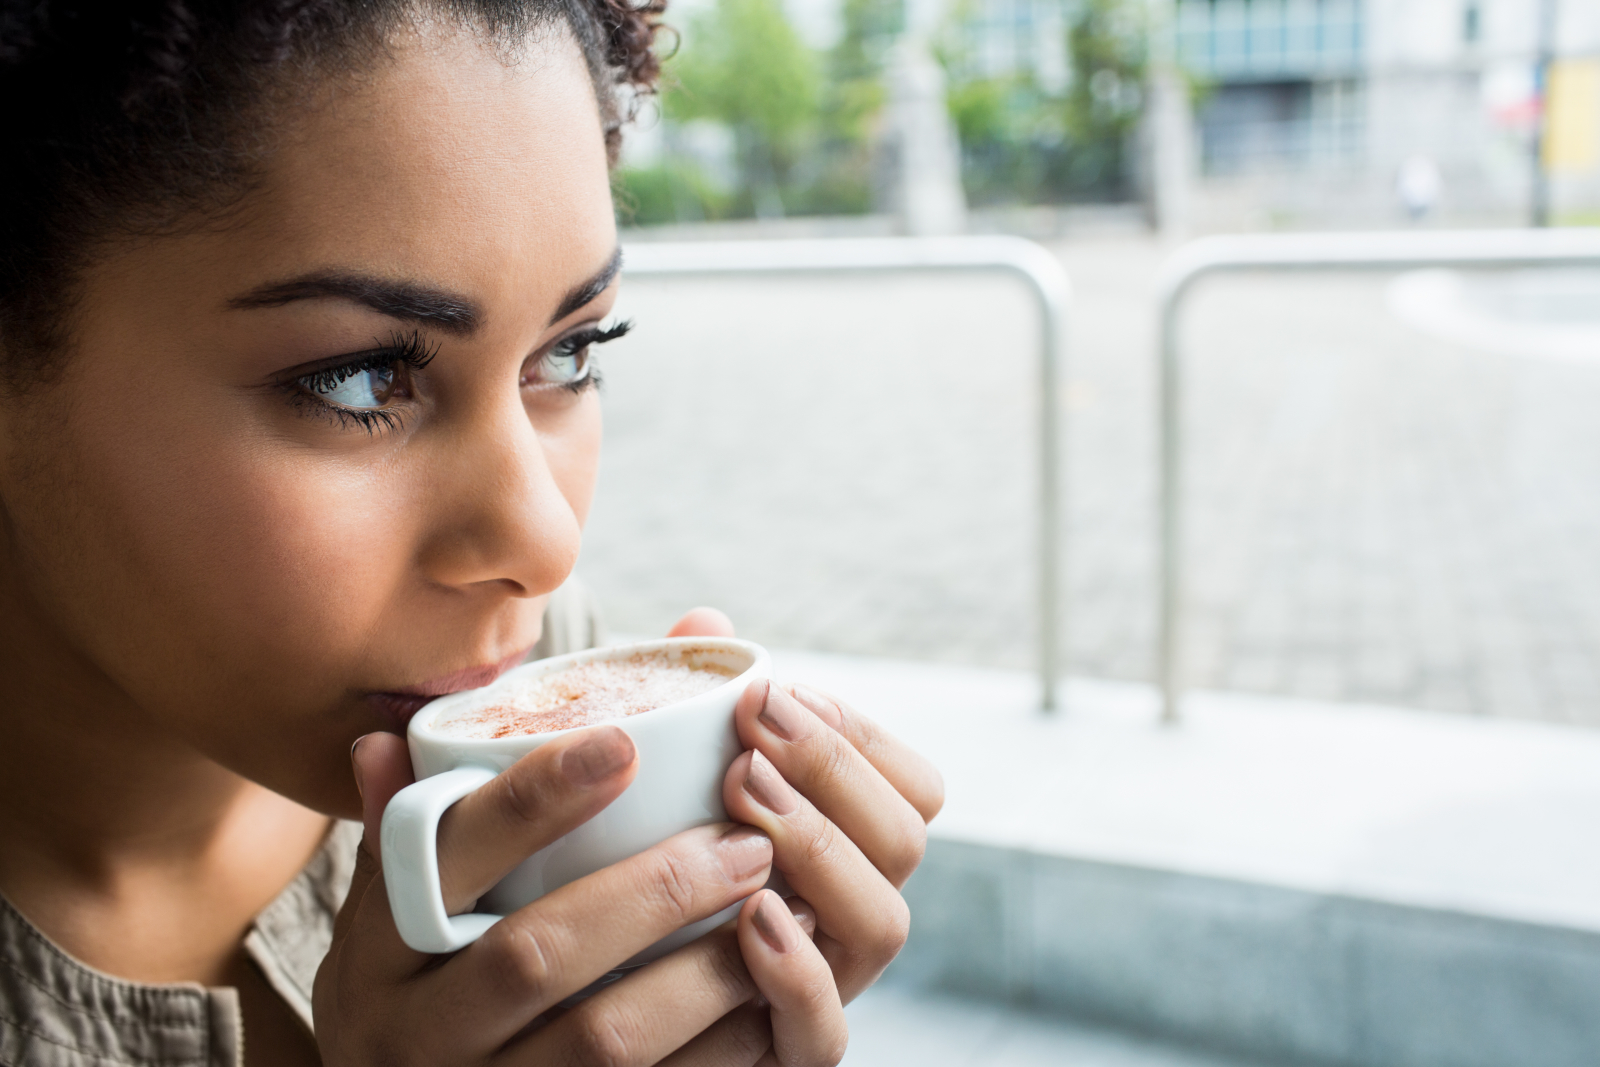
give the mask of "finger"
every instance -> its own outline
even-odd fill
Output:
[[[724,788],[724,802],[731,817],[763,829],[773,841],[774,865],[816,913],[816,942],[835,969],[840,992],[848,999],[872,983],[903,946],[909,930],[909,912],[903,898],[866,857],[860,848],[801,794],[789,786],[760,751],[750,751],[735,759]]]
[[[453,914],[470,908],[477,898],[528,857],[596,815],[626,789],[637,772],[637,751],[630,736],[615,725],[600,725],[548,741],[446,811],[439,825],[439,869],[446,910]]]
[[[739,942],[750,974],[769,1005],[772,1034],[772,1058],[783,1067],[832,1067],[843,1058],[849,1035],[840,997],[829,965],[775,892],[764,890],[745,903],[738,922]]]
[[[791,695],[828,725],[843,735],[896,789],[918,812],[926,822],[931,822],[941,809],[944,801],[944,787],[942,775],[932,763],[877,724],[835,697],[804,685],[796,684],[786,687]]]
[[[694,636],[711,637],[735,637],[735,629],[731,619],[724,613],[714,608],[706,607],[697,607],[684,614],[667,633],[668,637]]]
[[[815,938],[817,927],[817,922],[815,910],[803,897],[793,896],[786,899],[786,904],[808,938]]]
[[[372,990],[393,988],[425,968],[430,957],[412,949],[403,942],[394,923],[380,863],[369,848],[375,839],[368,837],[358,849],[352,883],[335,924],[335,934],[329,953],[316,977],[320,989],[325,980],[329,983],[327,995],[340,1003],[370,1003]]]
[[[761,886],[769,875],[772,850],[770,839],[751,827],[723,823],[697,828],[552,892],[495,924],[483,936],[421,980],[447,1005],[455,1032],[488,1035],[498,1045],[510,1040],[526,1022],[667,935],[736,903]]]
[[[359,844],[355,854],[351,881],[342,904],[334,919],[332,945],[337,947],[347,934],[360,901],[372,883],[381,874],[381,866],[364,838]]]
[[[331,978],[340,971],[339,953],[348,942],[348,934],[368,893],[376,882],[379,893],[383,892],[380,866],[364,841],[357,847],[351,881],[343,903],[335,917],[329,951],[315,978],[314,998],[319,1005],[328,997],[336,997],[338,992]],[[333,1017],[333,1009],[329,1009],[329,1017]]]
[[[757,993],[743,959],[734,925],[730,923],[601,990],[513,1047],[515,1053],[503,1058],[509,1064],[595,1063],[616,1064],[653,1064],[688,1043]],[[744,1062],[753,1063],[763,1049],[755,1048]]]
[[[380,847],[382,814],[394,795],[415,781],[405,738],[390,733],[372,733],[358,738],[351,749],[352,769],[362,801],[365,845],[375,859],[381,861]]]
[[[749,1003],[736,1008],[674,1052],[660,1061],[657,1067],[754,1067],[771,1048],[771,1031],[768,1009],[763,1005]]]
[[[895,887],[902,886],[921,861],[926,846],[926,822],[896,788],[840,733],[826,727],[822,720],[780,687],[756,681],[740,699],[735,715],[741,741],[749,748],[762,750],[784,779],[805,796],[860,849]]]
[[[446,909],[454,914],[464,910],[483,892],[518,863],[593,816],[625,788],[637,765],[632,740],[616,726],[602,726],[548,742],[451,808],[439,822],[439,868]],[[416,974],[430,957],[412,949],[399,938],[380,873],[375,883],[380,892],[366,892],[349,914],[348,933],[362,945],[358,958],[339,973],[353,982],[393,982]],[[358,742],[354,757],[362,785],[367,825],[366,849],[379,840],[382,808],[397,790],[401,767],[408,782],[411,770],[403,739],[377,733]]]
[[[364,982],[390,982],[415,972],[427,957],[405,946],[394,926],[381,869],[381,824],[383,812],[394,795],[414,780],[405,739],[389,733],[374,733],[358,738],[351,750],[352,767],[363,806],[364,837],[358,850],[351,886],[335,922],[334,946],[341,947],[350,941],[360,946],[349,965],[334,970],[343,980],[358,974],[357,986]],[[332,994],[360,997],[359,987]]]

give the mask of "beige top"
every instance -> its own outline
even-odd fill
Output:
[[[244,1037],[237,993],[233,988],[208,988],[192,983],[153,985],[124,981],[97,971],[64,953],[7,902],[0,898],[0,1067],[241,1067]],[[347,892],[362,831],[359,823],[337,821],[322,848],[288,887],[257,917],[243,944],[249,957],[309,1031],[312,1027],[311,997],[315,974],[331,942],[334,919]],[[602,634],[592,603],[584,588],[571,581],[551,597],[540,642],[529,658],[542,658],[601,644]]]

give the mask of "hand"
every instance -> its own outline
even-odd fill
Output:
[[[943,806],[943,779],[932,765],[843,702],[801,685],[784,688],[761,681],[748,687],[735,712],[740,739],[749,750],[735,761],[724,783],[724,800],[730,817],[763,830],[773,841],[775,866],[816,913],[815,944],[829,964],[840,1003],[847,1003],[874,981],[904,945],[910,918],[899,890],[920,862],[926,845],[926,825]],[[779,1063],[788,1063],[787,1033],[774,1019],[774,1046]]]
[[[395,931],[376,847],[383,808],[412,778],[404,739],[376,733],[362,739],[352,754],[368,829],[348,898],[337,919],[332,946],[319,971],[314,994],[317,1037],[324,1064],[611,1064],[754,1064],[769,1048],[773,1023],[787,1033],[806,1029],[786,1016],[801,990],[829,981],[827,966],[804,933],[813,924],[809,912],[774,906],[775,894],[757,892],[770,871],[771,843],[757,829],[721,824],[698,828],[561,889],[508,916],[469,947],[451,956],[431,957],[408,949]],[[633,780],[638,760],[631,739],[617,727],[600,726],[549,742],[452,808],[440,823],[440,877],[448,911],[461,912],[517,863],[599,812]],[[617,982],[563,1013],[557,1005],[662,936],[753,894],[736,921]],[[760,991],[774,1007],[769,1011],[749,1004]]]
[[[770,1051],[763,1045],[757,1067],[801,1067],[812,1064],[835,1064],[842,1057],[849,1034],[833,972],[815,946],[797,933],[815,937],[816,921],[807,902],[796,896],[784,902],[769,889],[746,903],[740,915],[739,939],[748,968],[770,1009]],[[703,606],[689,611],[669,631],[668,636],[734,636],[734,625],[724,613]],[[684,1056],[726,1047],[732,1032],[749,1032],[749,1019],[767,1013],[746,1004],[683,1050]],[[670,1058],[670,1064],[696,1062],[746,1065],[755,1060],[726,1052],[706,1060]],[[736,762],[730,782],[741,764]],[[799,925],[789,922],[791,912]]]
[[[748,687],[735,713],[740,739],[749,750],[735,761],[724,783],[724,802],[731,817],[764,829],[775,844],[775,864],[799,895],[788,901],[793,908],[817,910],[815,943],[830,967],[833,988],[813,990],[810,1013],[791,1010],[784,1019],[773,1019],[774,1063],[808,1063],[805,1037],[789,1028],[793,1021],[808,1017],[814,1029],[843,1028],[842,1007],[875,981],[904,944],[910,917],[899,890],[920,862],[926,845],[926,826],[943,806],[943,782],[937,768],[842,701],[802,685],[780,688],[761,681]],[[733,636],[733,625],[722,612],[700,607],[680,620],[669,636]]]

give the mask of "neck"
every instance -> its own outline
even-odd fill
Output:
[[[295,876],[326,830],[326,819],[235,774],[159,727],[14,589],[0,590],[0,676],[7,680],[0,725],[0,892],[70,954],[118,976],[147,981],[218,981],[254,916]]]

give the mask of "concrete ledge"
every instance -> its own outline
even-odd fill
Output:
[[[1201,1045],[1258,1056],[1370,1067],[1593,1067],[1600,1059],[1600,934],[965,843],[934,840],[925,862],[906,890],[915,921],[913,939],[889,975],[893,980],[1040,1007]]]
[[[1600,731],[1224,694],[1200,695],[1178,731],[1156,727],[1154,694],[1140,686],[1078,681],[1068,687],[1068,709],[1049,719],[1034,710],[1034,680],[1016,673],[780,652],[779,673],[838,692],[931,756],[946,774],[949,806],[933,826],[928,859],[907,888],[915,922],[912,942],[890,976],[902,981],[1059,1010],[1238,1054],[1367,1067],[1593,1067],[1600,1062]]]
[[[1157,1067],[1288,1067],[1284,1064],[1201,1050],[1090,1023],[955,994],[916,990],[881,982],[846,1007],[851,1043],[841,1067]]]

